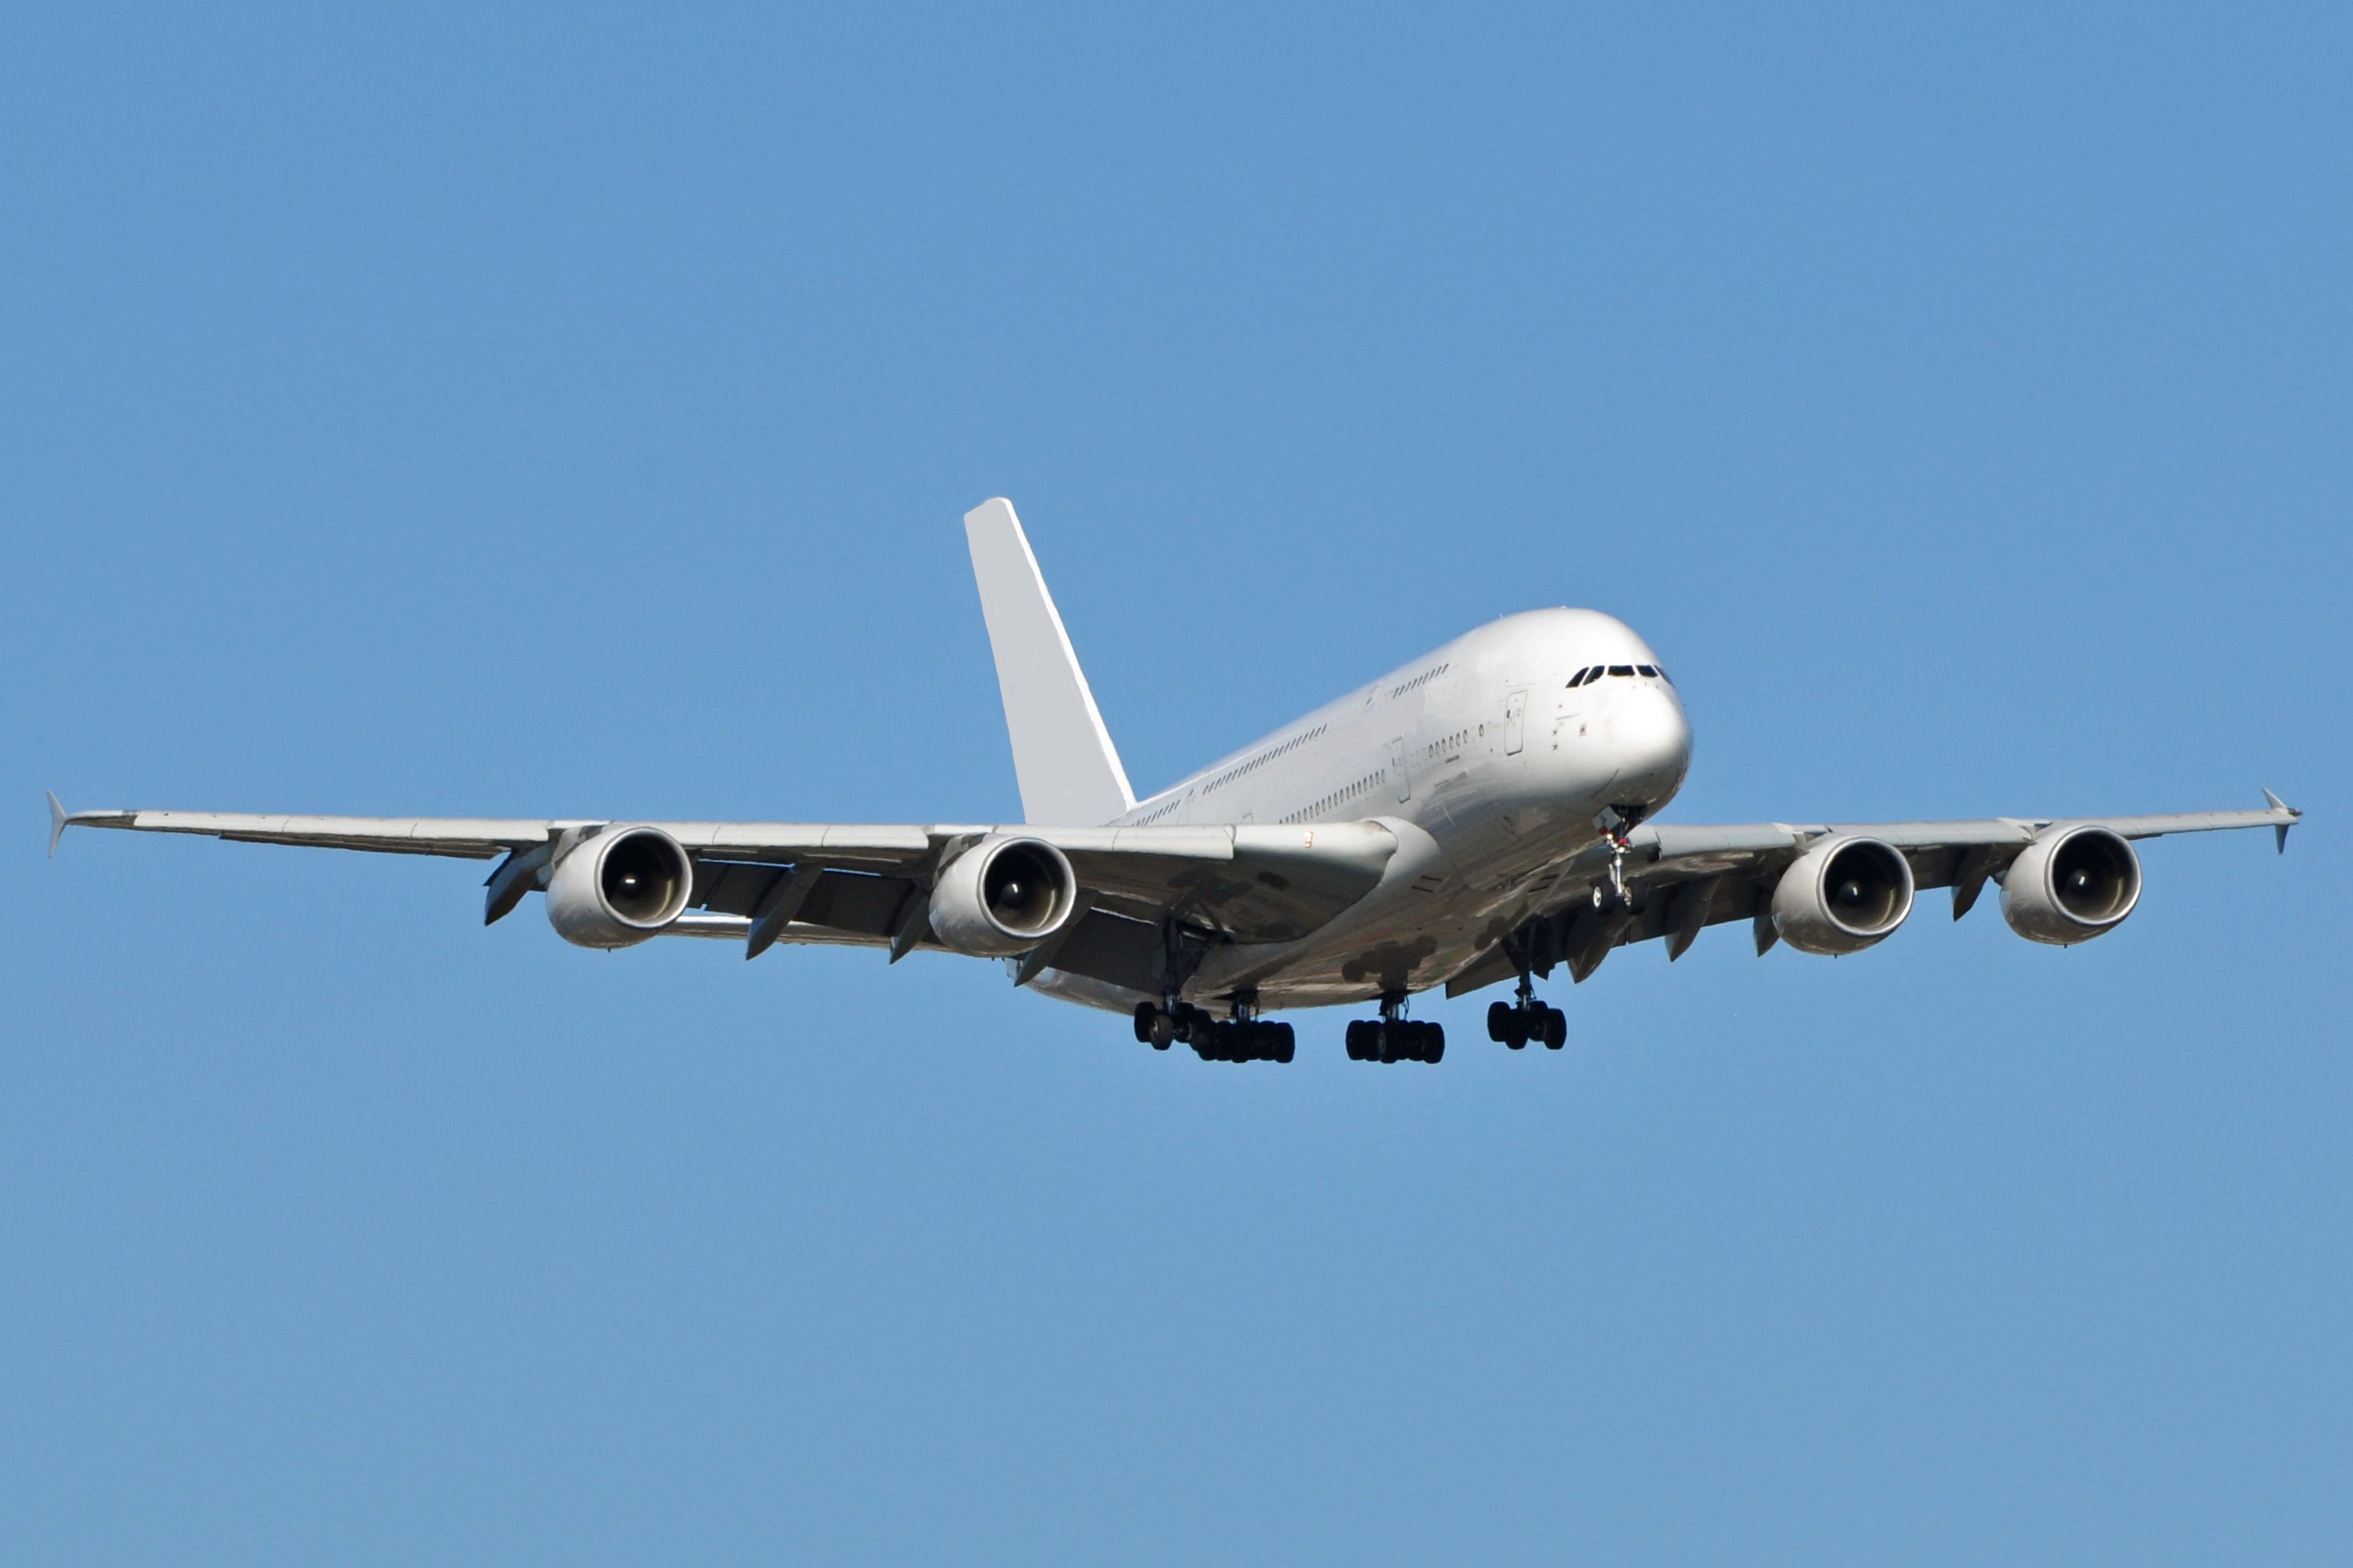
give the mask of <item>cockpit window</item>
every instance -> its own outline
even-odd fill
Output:
[[[1634,668],[1630,666],[1610,666],[1608,672],[1611,677],[1631,678],[1635,673]]]
[[[1647,678],[1657,678],[1661,672],[1654,667],[1650,665],[1641,665],[1636,667],[1637,673]]]
[[[1588,667],[1578,670],[1567,683],[1569,688],[1577,688],[1586,683],[1594,671]]]

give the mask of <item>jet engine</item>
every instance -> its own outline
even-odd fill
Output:
[[[1041,839],[991,835],[955,858],[942,873],[930,900],[930,923],[934,934],[944,946],[962,953],[989,957],[1007,956],[1028,950],[1062,929],[1077,906],[1077,879],[1064,854]]]
[[[2115,928],[2135,909],[2143,885],[2137,855],[2126,839],[2110,829],[2086,824],[2040,837],[2017,857],[2003,878],[2001,903],[2004,919],[2019,935],[2039,942],[2063,946],[2082,942]]]
[[[692,892],[693,866],[685,849],[667,832],[652,826],[611,827],[582,841],[556,863],[545,896],[550,921],[562,938],[577,945],[610,950],[633,945],[659,933],[683,912]]]
[[[1825,838],[1790,865],[1775,888],[1770,905],[1771,920],[1779,938],[1800,952],[1839,956],[1862,951],[1883,940],[1903,923],[1913,905],[1915,882],[1905,857],[1883,841],[1848,835]]]

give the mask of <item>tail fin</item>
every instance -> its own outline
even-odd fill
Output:
[[[996,663],[1025,817],[1032,825],[1092,826],[1107,823],[1134,807],[1133,791],[1010,501],[990,499],[964,516],[972,560]]]

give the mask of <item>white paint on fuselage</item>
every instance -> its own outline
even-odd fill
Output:
[[[1607,858],[1594,817],[1612,804],[1656,811],[1680,788],[1690,761],[1690,731],[1678,695],[1663,677],[1608,677],[1572,689],[1567,680],[1586,667],[1658,666],[1655,653],[1624,623],[1593,610],[1556,609],[1523,613],[1486,625],[1328,704],[1143,802],[1120,823],[1300,824],[1379,819],[1399,837],[1400,847],[1381,884],[1338,919],[1297,942],[1217,947],[1183,994],[1199,1004],[1253,988],[1266,1008],[1349,1002],[1441,984],[1528,916],[1569,877]],[[1093,1005],[1126,1006],[1142,997],[1052,973],[1038,988]]]

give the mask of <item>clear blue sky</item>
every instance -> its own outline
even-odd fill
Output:
[[[0,1557],[39,1563],[852,1561],[2341,1561],[2353,1529],[2353,1059],[2347,1025],[2353,31],[2343,7],[1814,9],[1811,13],[1194,8],[1160,17],[859,9],[854,19],[448,6],[362,21],[309,7],[19,9],[0,51],[0,799],[13,804],[0,902]],[[1440,1069],[1347,1063],[1337,1014],[1303,1014],[1297,1066],[1232,1068],[1136,1047],[1123,1021],[1016,995],[994,965],[678,942],[611,957],[565,948],[531,909],[484,931],[475,866],[84,834],[45,863],[41,804],[406,813],[927,820],[1018,812],[958,514],[996,492],[1016,498],[1140,789],[1492,616],[1565,601],[1622,615],[1675,669],[1699,735],[1684,821],[2253,806],[2267,784],[2313,814],[2280,860],[2264,834],[2152,845],[2143,910],[2114,938],[2063,953],[1924,904],[1899,941],[1837,963],[1712,933],[1672,969],[1653,945],[1547,989],[1574,1030],[1565,1057],[1487,1047],[1467,1001]]]

